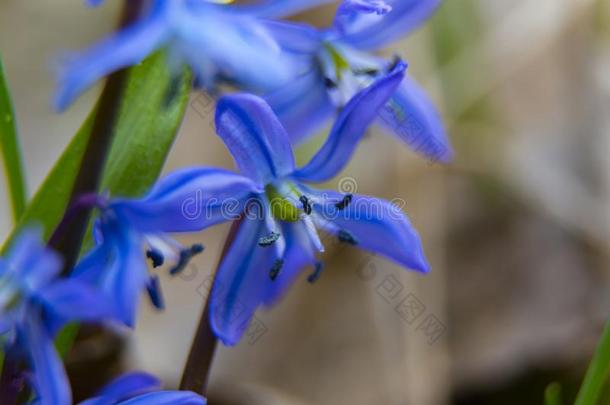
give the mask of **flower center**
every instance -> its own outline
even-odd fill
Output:
[[[295,206],[291,201],[279,192],[275,186],[270,184],[265,187],[265,192],[269,202],[272,216],[278,220],[289,222],[295,222],[300,219],[302,211]]]
[[[364,56],[346,47],[339,47],[327,41],[318,56],[318,60],[325,79],[325,84],[330,97],[335,106],[340,108],[346,105],[353,96],[361,90],[372,84],[382,71],[383,67],[380,62],[372,58]]]

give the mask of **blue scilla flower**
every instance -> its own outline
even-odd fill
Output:
[[[174,173],[160,183],[158,192],[163,194],[162,203],[152,207],[130,205],[122,214],[126,218],[152,217],[153,212],[175,212],[175,224],[190,222],[193,229],[201,229],[220,222],[240,218],[239,226],[232,243],[218,268],[210,302],[210,322],[215,333],[225,344],[232,345],[238,342],[255,310],[262,304],[270,305],[276,301],[306,266],[314,268],[309,278],[313,280],[320,276],[321,265],[317,257],[324,251],[323,239],[317,232],[321,230],[334,239],[384,256],[403,266],[424,272],[429,270],[419,237],[404,214],[389,202],[371,197],[312,189],[307,183],[329,180],[343,167],[367,124],[375,118],[377,105],[385,103],[401,82],[406,67],[400,63],[392,73],[370,86],[367,93],[350,101],[343,110],[325,144],[306,166],[296,170],[288,135],[265,100],[252,95],[240,94],[220,98],[216,112],[217,132],[232,154],[241,173],[237,174],[218,169],[188,168]],[[184,210],[198,200],[198,209]]]
[[[222,80],[253,90],[273,86],[288,79],[292,73],[292,64],[282,58],[282,53],[274,40],[260,21],[243,10],[239,11],[234,6],[222,4],[227,1],[201,0],[151,0],[149,6],[139,20],[130,26],[102,41],[83,53],[69,57],[59,76],[59,87],[55,100],[56,109],[63,110],[84,90],[103,77],[119,69],[137,64],[157,49],[167,48],[170,65],[175,72],[184,64],[188,64],[196,75],[198,84],[211,89],[217,80]],[[101,3],[94,0],[91,4]]]
[[[268,95],[268,101],[287,129],[293,141],[298,142],[309,135],[357,94],[379,78],[390,74],[398,59],[387,61],[370,53],[401,37],[421,24],[437,7],[442,0],[345,0],[339,6],[331,29],[318,30],[310,26],[288,22],[269,22],[268,27],[282,48],[300,62],[300,70],[297,76]],[[376,121],[408,145],[430,159],[446,162],[452,158],[452,151],[443,125],[435,107],[423,90],[410,76],[406,77],[387,103],[379,108]]]
[[[170,262],[169,272],[173,275],[180,273],[186,266],[193,256],[203,251],[204,247],[199,244],[185,247],[168,235],[172,232],[184,232],[197,230],[188,219],[188,207],[184,208],[180,205],[171,205],[175,198],[173,189],[176,185],[173,176],[162,180],[144,197],[137,199],[96,197],[94,201],[100,215],[96,218],[93,233],[95,245],[77,264],[72,273],[73,277],[99,287],[115,304],[117,316],[126,326],[134,327],[140,295],[146,289],[152,302],[159,310],[165,307],[158,276],[148,270],[147,257],[155,268]],[[183,201],[187,201],[190,196],[181,195]]]
[[[114,380],[105,387],[93,398],[83,401],[78,405],[185,405],[206,405],[206,400],[202,397],[192,392],[184,391],[162,391],[160,381],[155,377],[145,373],[137,372],[133,372],[124,375]]]
[[[42,405],[71,405],[71,395],[66,375],[61,360],[54,347],[53,337],[60,327],[69,321],[95,321],[109,319],[114,313],[108,302],[103,299],[101,294],[86,284],[73,279],[58,279],[62,263],[58,255],[44,247],[38,230],[32,228],[24,230],[18,237],[5,257],[0,258],[0,339],[8,361],[27,364],[30,376],[29,381],[36,394],[38,403]]]

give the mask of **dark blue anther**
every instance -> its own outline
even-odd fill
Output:
[[[278,277],[279,273],[280,273],[284,263],[282,259],[276,259],[269,273],[270,279],[273,281]]]
[[[330,89],[334,89],[338,87],[336,82],[335,82],[331,79],[327,77],[324,78],[324,83],[325,87]]]
[[[200,244],[194,244],[189,248],[185,249],[180,252],[180,256],[178,261],[174,267],[170,269],[170,275],[176,275],[183,271],[188,264],[191,259],[196,255],[204,251],[204,246]]]
[[[358,241],[356,240],[352,234],[345,230],[340,230],[337,235],[338,238],[340,242],[346,243],[352,245],[357,245]]]
[[[162,266],[164,262],[164,256],[159,251],[154,249],[151,249],[146,252],[146,256],[150,259],[154,268],[156,268]]]
[[[164,301],[163,296],[161,290],[160,283],[159,279],[157,275],[152,275],[149,279],[146,288],[152,303],[157,310],[161,310],[165,309]]]
[[[309,215],[312,213],[312,209],[311,202],[307,196],[303,195],[302,194],[299,198],[299,200],[302,204],[304,212],[308,215]]]
[[[280,238],[280,234],[276,232],[270,232],[272,233],[267,236],[259,238],[258,245],[262,247],[268,247],[272,245]]]
[[[307,281],[312,284],[316,282],[320,277],[323,269],[323,264],[320,262],[316,262],[314,272],[308,276]]]
[[[353,199],[353,195],[351,194],[346,194],[341,201],[335,204],[335,206],[338,210],[342,210],[348,207],[351,203]]]

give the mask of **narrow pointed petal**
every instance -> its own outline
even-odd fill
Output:
[[[46,288],[40,293],[40,297],[43,303],[47,314],[58,320],[59,324],[52,328],[56,330],[58,326],[73,321],[87,322],[108,320],[112,318],[116,313],[115,309],[110,300],[96,288],[81,281],[74,279],[66,279],[54,283]]]
[[[403,37],[423,24],[435,11],[442,2],[442,0],[384,0],[391,7],[391,11],[384,15],[372,13],[361,13],[358,17],[351,20],[349,24],[343,24],[342,27],[344,34],[341,40],[363,50],[375,50]]]
[[[256,96],[248,94],[236,94],[222,97],[217,104],[215,121],[217,133],[223,140],[233,156],[238,167],[242,174],[251,178],[259,184],[264,185],[290,173],[294,170],[294,159],[288,137],[285,130],[267,102]]]
[[[6,268],[12,272],[20,272],[19,276],[29,290],[35,291],[52,280],[58,274],[61,269],[62,261],[60,256],[54,252],[46,248],[42,240],[42,234],[39,228],[34,227],[28,228],[21,232],[10,248],[6,257],[6,261],[10,265]]]
[[[140,295],[148,281],[148,273],[146,264],[143,257],[142,248],[142,242],[137,234],[117,221],[112,222],[103,224],[105,237],[104,244],[109,244],[108,256],[101,262],[105,264],[104,271],[98,275],[100,288],[115,305],[118,319],[128,326],[134,327]],[[79,273],[78,278],[87,278],[86,273]],[[94,266],[92,270],[98,269]]]
[[[86,89],[102,78],[119,69],[137,64],[161,46],[168,39],[169,33],[167,24],[159,8],[158,12],[153,12],[151,16],[102,41],[89,50],[69,58],[65,66],[61,67],[58,80],[58,90],[55,97],[54,104],[57,110],[62,111],[66,108]]]
[[[266,99],[284,126],[293,144],[297,144],[316,131],[335,113],[335,109],[323,84],[324,80],[316,69],[312,69],[312,71],[295,79],[281,88],[267,95]]]
[[[150,404],[159,405],[206,405],[206,400],[199,395],[192,392],[182,391],[160,391],[146,394],[119,403],[116,405],[152,405]]]
[[[407,65],[401,61],[391,72],[354,96],[341,112],[334,125],[326,141],[309,163],[295,172],[295,176],[306,181],[319,182],[325,181],[333,177],[346,166],[363,136],[367,128],[377,116],[379,111],[395,92],[403,78]]]
[[[325,4],[334,2],[336,0],[309,0],[305,1],[301,0],[261,0],[253,4],[241,6],[234,6],[235,10],[242,13],[270,18],[278,18],[293,15],[311,8]]]
[[[308,25],[294,22],[276,21],[265,21],[265,27],[278,44],[283,50],[299,54],[305,54],[307,58],[312,58],[319,50],[322,44],[323,36],[320,31],[313,27]]]
[[[453,158],[453,152],[441,118],[436,108],[421,87],[412,78],[407,75],[398,89],[391,99],[379,112],[379,122],[410,147],[426,157],[435,161],[448,162]]]
[[[116,404],[136,396],[145,394],[151,391],[158,390],[161,386],[160,381],[155,377],[146,373],[138,372],[133,372],[117,378],[107,385],[98,393],[96,397],[80,403],[79,405],[93,405]]]
[[[36,392],[39,405],[71,405],[71,394],[67,377],[63,364],[58,354],[55,349],[54,342],[47,332],[38,321],[32,318],[28,322],[24,333],[26,342],[25,347],[29,350],[30,364],[33,374],[33,384]]]
[[[325,205],[316,204],[314,208],[321,216],[334,225],[329,231],[336,233],[337,229],[347,231],[354,239],[357,247],[384,256],[402,266],[425,273],[429,271],[429,265],[424,254],[420,237],[405,214],[396,206],[385,200],[367,196],[353,195],[350,205],[339,211],[334,204],[343,199],[343,195],[333,191],[325,191],[318,194],[319,198],[328,201]]]
[[[353,26],[362,15],[371,14],[378,16],[384,15],[388,13],[392,10],[392,7],[382,0],[343,0],[339,6],[335,15],[334,26],[339,32],[344,33],[354,28]]]
[[[142,232],[175,232],[198,231],[218,223],[234,219],[242,213],[244,204],[249,196],[264,191],[258,185],[248,178],[229,171],[219,169],[194,167],[178,170],[160,180],[148,195],[139,200],[119,199],[113,201],[112,208],[117,215]]]
[[[235,239],[224,258],[218,269],[211,295],[210,308],[210,321],[212,329],[218,338],[226,345],[234,345],[238,343],[256,309],[262,303],[271,283],[270,272],[277,257],[274,249],[259,246],[258,241],[270,233],[263,219],[245,218],[241,223]]]

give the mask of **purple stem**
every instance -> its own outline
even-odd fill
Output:
[[[217,346],[217,340],[211,328],[209,321],[209,310],[210,299],[212,295],[210,290],[200,318],[185,366],[180,385],[180,390],[187,390],[195,392],[205,396],[207,392],[208,383],[212,364]],[[217,268],[219,268],[230,247],[234,241],[243,219],[243,217],[233,222],[222,251]]]
[[[51,246],[57,246],[62,237],[64,236],[69,226],[81,211],[88,211],[96,207],[103,207],[107,201],[104,198],[95,193],[87,193],[79,197],[70,205],[61,221],[53,233],[48,243]]]

